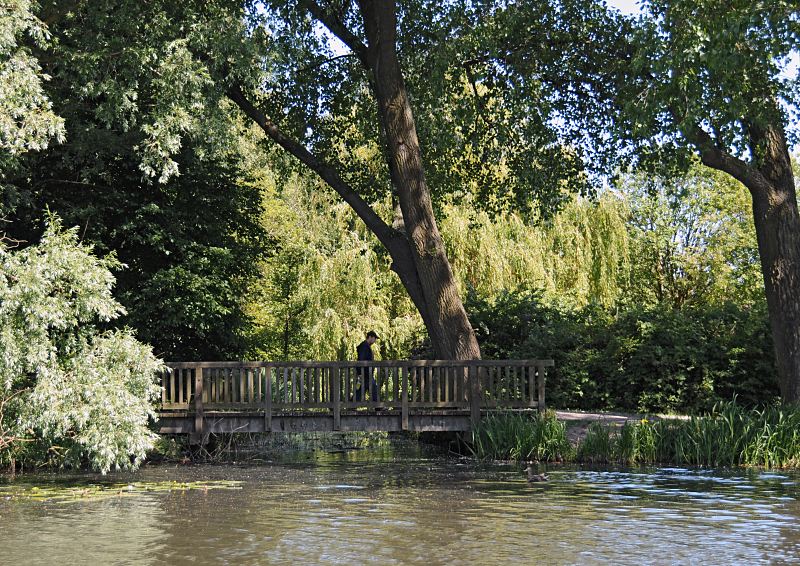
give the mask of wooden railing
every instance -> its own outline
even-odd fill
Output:
[[[545,368],[553,365],[553,360],[479,360],[475,361],[408,360],[402,361],[346,362],[172,362],[162,378],[162,410],[193,411],[195,419],[195,430],[201,430],[205,411],[264,412],[264,430],[271,430],[271,417],[278,412],[332,412],[336,431],[342,411],[364,408],[401,411],[404,430],[410,413],[436,409],[444,411],[469,411],[474,423],[479,420],[481,408],[545,408]],[[370,383],[362,377],[364,371],[373,376],[375,392],[371,391]]]

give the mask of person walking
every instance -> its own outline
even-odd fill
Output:
[[[357,374],[360,378],[357,382],[357,386],[355,396],[355,401],[361,401],[362,391],[369,392],[372,402],[378,401],[378,388],[373,376],[373,371],[371,367],[358,367]],[[377,341],[378,337],[376,333],[372,330],[366,333],[366,339],[357,346],[357,361],[374,361],[374,356],[372,350],[372,345]]]

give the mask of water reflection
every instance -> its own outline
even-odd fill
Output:
[[[332,454],[322,453],[259,466],[155,467],[114,481],[211,480],[242,480],[242,490],[200,491],[143,494],[137,497],[53,504],[20,500],[0,501],[1,562],[11,564],[58,563],[181,564],[190,562],[232,564],[315,563],[445,564],[450,563],[591,563],[639,564],[792,562],[800,555],[798,474],[754,471],[715,471],[666,468],[648,470],[551,468],[549,482],[528,484],[518,466],[477,465],[428,453],[416,447],[386,448]],[[97,481],[85,475],[72,481]]]

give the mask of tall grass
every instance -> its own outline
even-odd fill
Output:
[[[678,419],[628,421],[621,428],[593,422],[575,450],[567,440],[565,424],[557,420],[553,412],[536,415],[507,412],[497,413],[484,418],[475,430],[468,446],[473,455],[481,459],[559,461],[575,460],[581,462],[635,465],[658,464],[721,467],[754,466],[773,468],[800,467],[800,406],[770,406],[755,410],[743,408],[734,401],[718,405],[707,415]]]
[[[710,414],[682,420],[666,419],[652,422],[646,419],[627,423],[615,432],[610,426],[593,422],[577,452],[578,460],[582,462],[636,464],[668,464],[717,467],[724,466],[757,466],[775,468],[800,467],[800,407],[771,406],[757,410],[747,410],[733,401],[715,407]]]
[[[573,448],[567,439],[565,424],[558,421],[552,410],[542,414],[535,415],[507,412],[503,412],[490,415],[483,419],[473,432],[472,442],[467,445],[473,455],[482,459],[509,460],[562,461],[572,458]]]

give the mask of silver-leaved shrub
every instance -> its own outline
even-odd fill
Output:
[[[124,309],[112,296],[114,278],[110,270],[120,265],[114,257],[97,258],[90,247],[79,242],[76,229],[64,230],[57,218],[51,217],[41,243],[16,251],[0,244],[0,464],[12,462],[16,459],[74,467],[86,465],[104,473],[112,469],[133,469],[139,465],[157,438],[147,425],[155,416],[155,402],[161,392],[156,380],[157,372],[163,369],[163,363],[154,356],[150,347],[137,341],[130,330],[102,330],[101,325],[124,314]]]

